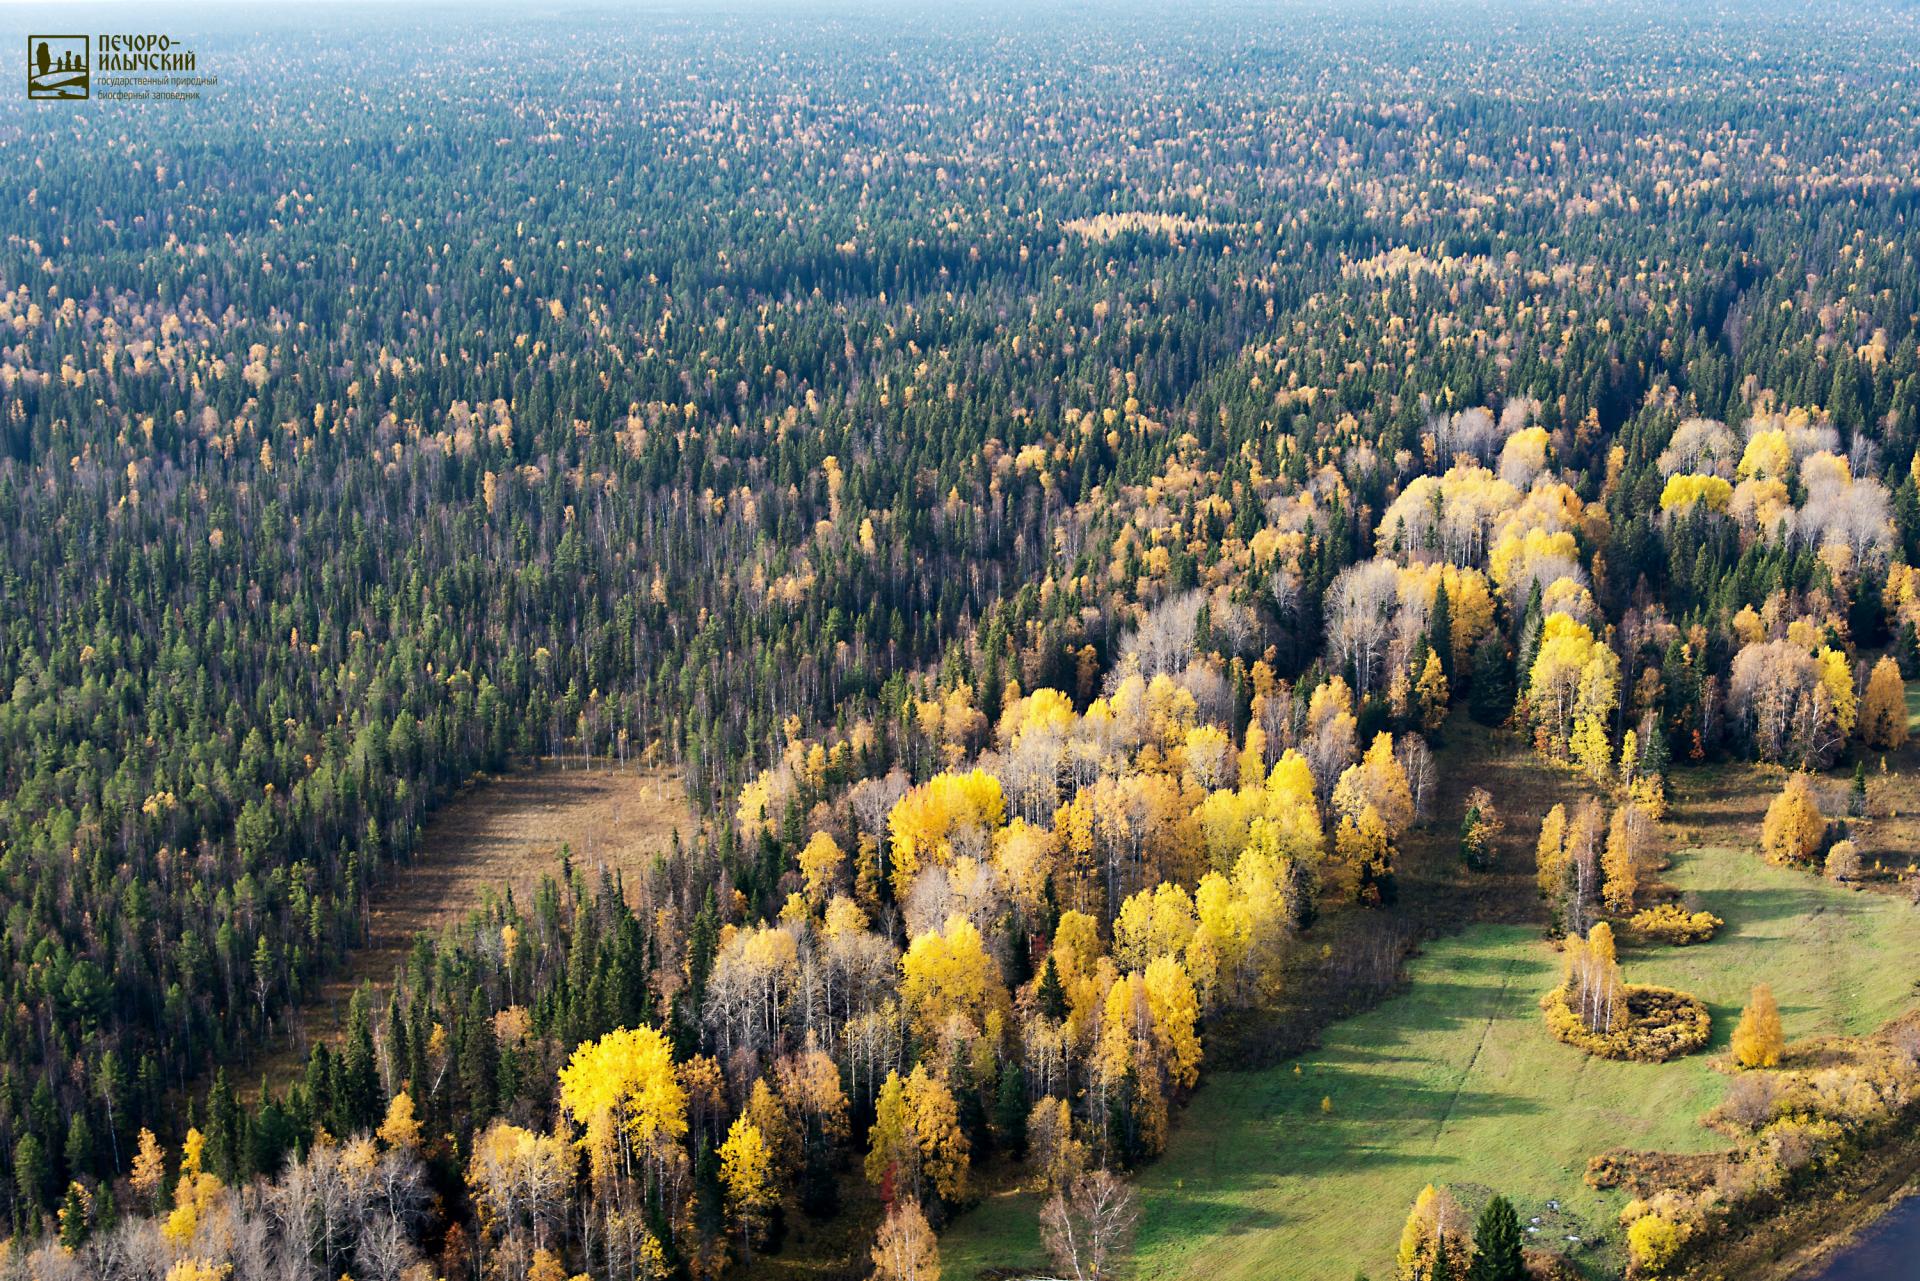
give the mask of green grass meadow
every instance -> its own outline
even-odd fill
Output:
[[[1725,1081],[1707,1062],[1722,1051],[1753,982],[1772,984],[1790,1038],[1869,1031],[1914,1002],[1920,911],[1895,897],[1837,889],[1807,874],[1771,868],[1750,851],[1711,847],[1679,853],[1667,879],[1727,922],[1714,941],[1693,947],[1623,954],[1627,979],[1686,989],[1709,1003],[1715,1026],[1708,1052],[1658,1066],[1591,1059],[1549,1038],[1536,1001],[1558,979],[1559,955],[1529,927],[1481,925],[1429,945],[1411,965],[1407,991],[1327,1030],[1322,1047],[1291,1064],[1257,1072],[1212,1072],[1177,1121],[1166,1154],[1141,1172],[1142,1218],[1131,1274],[1138,1279],[1350,1281],[1361,1271],[1384,1281],[1407,1209],[1425,1182],[1448,1184],[1472,1208],[1497,1191],[1514,1199],[1524,1223],[1542,1216],[1537,1242],[1569,1250],[1593,1275],[1608,1276],[1623,1263],[1617,1217],[1622,1195],[1588,1189],[1582,1178],[1589,1157],[1614,1146],[1696,1152],[1723,1142],[1696,1120],[1724,1094]],[[1031,1194],[1000,1195],[961,1216],[941,1241],[945,1275],[968,1281],[993,1268],[1044,1270]],[[1574,1247],[1569,1234],[1604,1245]]]

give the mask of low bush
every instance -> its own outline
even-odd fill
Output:
[[[1634,914],[1628,923],[1638,936],[1648,941],[1676,946],[1684,946],[1709,940],[1724,923],[1722,919],[1706,911],[1688,912],[1682,905],[1667,903],[1645,909]]]
[[[1910,1014],[1873,1036],[1804,1043],[1794,1057],[1808,1066],[1745,1074],[1736,1079],[1727,1099],[1703,1119],[1710,1127],[1736,1140],[1731,1150],[1709,1154],[1611,1152],[1590,1160],[1586,1180],[1593,1187],[1631,1187],[1636,1195],[1622,1213],[1634,1265],[1629,1277],[1671,1275],[1683,1270],[1694,1255],[1739,1232],[1781,1205],[1829,1196],[1831,1181],[1892,1134],[1909,1133],[1920,1113],[1920,1017]],[[1641,1227],[1651,1217],[1662,1222]]]
[[[1611,1031],[1593,1031],[1570,1006],[1565,986],[1556,988],[1541,1000],[1550,1032],[1561,1041],[1599,1057],[1659,1063],[1704,1047],[1711,1029],[1711,1018],[1704,1004],[1691,995],[1671,989],[1644,985],[1625,985],[1624,993],[1628,1016],[1622,1027]]]

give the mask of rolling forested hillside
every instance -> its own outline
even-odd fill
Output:
[[[1745,852],[1907,910],[1905,677],[1920,676],[1920,151],[1914,14],[1889,7],[1494,7],[898,12],[206,14],[196,43],[226,82],[202,103],[0,105],[0,1200],[15,1237],[0,1276],[202,1279],[939,1275],[934,1235],[990,1190],[1029,1186],[1062,1275],[1112,1276],[1140,1206],[1122,1174],[1152,1164],[1214,1061],[1265,1065],[1390,987],[1422,932],[1492,918],[1565,951],[1542,1023],[1560,1056],[1688,1050],[1689,994],[1622,984],[1614,946],[1713,945],[1714,917],[1664,878],[1673,790],[1729,771],[1766,821]],[[573,848],[535,892],[493,896],[359,991],[338,1038],[309,1040],[300,1014],[373,938],[376,900],[402,894],[436,812],[479,775],[592,767],[685,780],[670,836],[638,872]],[[1838,1086],[1778,1047],[1757,994],[1754,1033],[1710,1042],[1774,1093],[1715,1115],[1749,1182],[1643,1161],[1609,1267],[1677,1273],[1878,1141],[1920,1099],[1920,1036],[1888,1029]],[[1422,1196],[1396,1266],[1416,1281],[1514,1275],[1444,1188]],[[1478,785],[1493,756],[1537,781],[1538,809]]]

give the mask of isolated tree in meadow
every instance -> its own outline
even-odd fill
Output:
[[[1843,840],[1835,843],[1828,852],[1824,864],[1825,875],[1835,881],[1845,882],[1857,879],[1862,871],[1862,863],[1856,845],[1851,840]]]
[[[1460,829],[1460,849],[1463,860],[1471,869],[1482,870],[1490,864],[1493,856],[1493,842],[1504,827],[1490,792],[1481,786],[1470,790]]]
[[[1770,803],[1763,822],[1762,849],[1767,858],[1776,864],[1789,865],[1805,864],[1817,854],[1825,838],[1826,822],[1820,813],[1809,775],[1797,773],[1789,777],[1781,793]]]
[[[1057,1272],[1073,1281],[1103,1281],[1113,1275],[1112,1264],[1124,1252],[1138,1219],[1137,1197],[1131,1188],[1108,1170],[1098,1169],[1076,1177],[1067,1191],[1056,1191],[1041,1209],[1042,1241]]]
[[[1756,984],[1752,989],[1749,1001],[1732,1035],[1730,1048],[1737,1063],[1744,1068],[1771,1068],[1777,1066],[1785,1046],[1785,1037],[1778,1005],[1768,985]]]
[[[1527,1274],[1524,1260],[1522,1234],[1516,1211],[1507,1197],[1495,1195],[1480,1215],[1474,1234],[1475,1254],[1467,1275],[1468,1281],[1523,1281]]]
[[[1883,656],[1875,665],[1869,678],[1859,722],[1860,736],[1868,746],[1884,750],[1896,749],[1904,745],[1908,736],[1908,718],[1904,685],[1898,665],[1891,656]]]

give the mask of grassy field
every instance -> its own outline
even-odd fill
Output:
[[[1581,1181],[1588,1157],[1614,1146],[1700,1151],[1721,1141],[1695,1121],[1725,1090],[1707,1058],[1723,1049],[1752,982],[1768,981],[1779,998],[1789,1037],[1869,1030],[1915,1001],[1912,958],[1920,954],[1920,912],[1896,897],[1835,889],[1807,875],[1767,867],[1749,849],[1702,848],[1679,854],[1667,879],[1728,922],[1718,938],[1703,946],[1622,956],[1628,978],[1691,990],[1709,1004],[1716,1024],[1709,1053],[1658,1066],[1588,1059],[1547,1036],[1536,1001],[1558,977],[1558,956],[1528,925],[1484,924],[1431,944],[1411,966],[1407,991],[1327,1030],[1321,1047],[1292,1064],[1256,1072],[1212,1073],[1175,1126],[1168,1152],[1140,1174],[1143,1213],[1133,1274],[1144,1279],[1350,1281],[1359,1270],[1385,1278],[1406,1208],[1428,1180],[1448,1184],[1472,1207],[1497,1190],[1516,1200],[1524,1222],[1541,1215],[1538,1243],[1574,1250],[1569,1235],[1604,1241],[1575,1254],[1597,1276],[1618,1267],[1620,1194],[1595,1192]],[[1040,1267],[1035,1201],[1026,1194],[998,1195],[961,1218],[941,1241],[947,1275],[971,1281],[985,1269]]]

